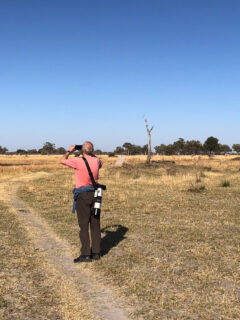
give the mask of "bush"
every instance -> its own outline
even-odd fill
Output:
[[[196,193],[200,193],[206,189],[204,185],[195,184],[191,183],[190,186],[191,187],[187,190],[190,192]]]
[[[115,157],[115,153],[113,152],[111,152],[107,155],[110,157]]]
[[[230,186],[230,182],[227,180],[225,180],[221,182],[221,186],[224,187],[229,187]]]
[[[207,166],[203,168],[205,169],[204,170],[208,171],[212,171],[212,167],[211,166]]]

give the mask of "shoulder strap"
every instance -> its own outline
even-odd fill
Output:
[[[97,189],[97,185],[95,181],[91,170],[87,160],[85,157],[82,157],[82,159],[83,159],[85,163],[90,177],[92,184],[95,189]]]

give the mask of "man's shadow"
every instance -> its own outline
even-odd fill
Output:
[[[126,239],[125,235],[128,230],[128,228],[121,225],[109,225],[111,226],[107,226],[100,231],[103,233],[105,233],[105,235],[101,240],[101,255],[103,256],[107,254],[112,248],[117,246],[122,240]],[[114,228],[114,230],[112,231],[108,230],[111,229]]]

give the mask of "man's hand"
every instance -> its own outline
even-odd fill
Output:
[[[68,149],[68,150],[70,153],[74,151],[75,149],[75,145],[71,145]]]
[[[67,159],[68,159],[68,158],[71,152],[72,153],[75,149],[75,145],[71,145],[68,149],[69,150],[65,153],[60,162],[61,164],[65,165],[64,161]]]

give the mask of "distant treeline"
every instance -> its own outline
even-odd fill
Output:
[[[183,155],[218,154],[224,154],[231,153],[232,151],[240,153],[240,144],[233,144],[232,148],[225,144],[220,144],[218,139],[212,136],[207,138],[203,144],[197,140],[190,140],[186,141],[182,138],[180,138],[176,141],[171,144],[167,145],[163,144],[154,147],[155,151],[155,154],[164,155]],[[126,142],[122,146],[118,146],[114,151],[114,154],[124,154],[128,155],[147,154],[147,145],[144,145],[143,147]]]
[[[162,144],[154,147],[155,152],[152,153],[162,155],[190,155],[213,154],[225,154],[233,152],[240,153],[240,144],[233,144],[232,148],[225,144],[220,144],[218,139],[212,136],[207,138],[203,144],[197,140],[188,140],[186,141],[182,138],[180,138],[176,141],[171,144],[166,145]],[[48,155],[51,154],[65,154],[67,150],[63,147],[56,148],[54,143],[46,142],[41,149],[33,149],[29,150],[19,149],[15,152],[8,152],[8,148],[0,146],[0,154],[21,154],[19,155],[36,154]],[[148,146],[147,144],[143,146],[136,145],[129,142],[125,142],[122,146],[117,146],[113,152],[103,152],[99,149],[95,150],[95,154],[105,154],[113,156],[114,155],[147,155]]]
[[[8,152],[8,149],[0,146],[0,154],[18,154],[22,155],[33,154],[40,154],[44,155],[55,154],[65,154],[66,152],[65,148],[62,147],[56,148],[54,143],[46,142],[41,149],[32,149],[26,150],[22,149],[18,149],[14,152]]]

